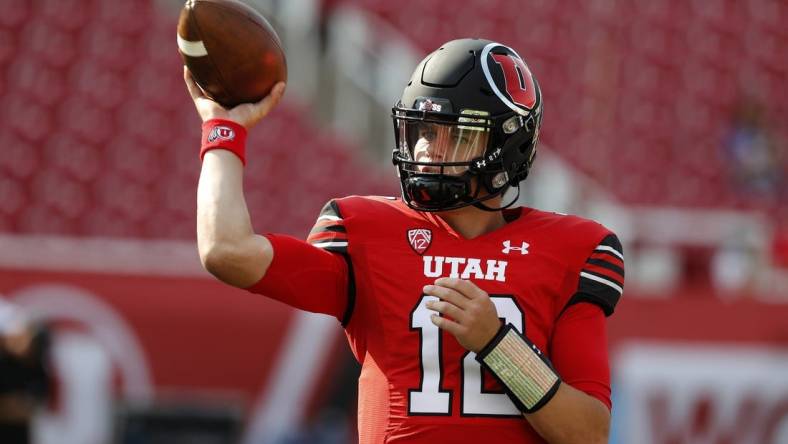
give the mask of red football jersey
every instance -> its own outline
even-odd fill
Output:
[[[299,251],[300,269],[312,269],[311,273],[294,276],[282,264],[296,259],[281,249],[296,252],[300,248],[272,237],[274,261],[263,281],[251,289],[307,310],[331,313],[343,322],[352,350],[362,366],[359,387],[359,431],[361,444],[463,442],[543,443],[499,385],[455,338],[432,324],[425,302],[433,297],[422,295],[422,287],[443,276],[468,279],[490,294],[500,318],[512,324],[550,357],[557,322],[568,307],[581,302],[596,304],[609,316],[622,292],[624,274],[622,249],[615,235],[600,224],[582,218],[524,208],[504,212],[509,223],[498,230],[466,240],[434,214],[413,211],[399,199],[355,196],[331,201],[324,208],[307,242],[332,254],[329,260],[324,252]],[[600,376],[584,374],[583,379],[590,379],[588,392],[610,404],[606,361]],[[295,288],[308,276],[319,276],[321,293],[304,296],[304,289]],[[597,307],[589,316],[603,316]],[[606,349],[596,355],[606,360]]]

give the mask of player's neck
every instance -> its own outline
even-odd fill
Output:
[[[493,231],[506,225],[506,222],[501,211],[485,211],[472,206],[468,206],[455,210],[437,213],[438,216],[442,219],[458,234],[467,239],[471,239]]]

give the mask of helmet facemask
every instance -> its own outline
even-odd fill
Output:
[[[411,206],[423,211],[446,211],[480,203],[500,195],[509,186],[509,177],[504,168],[499,149],[493,147],[500,138],[496,136],[495,120],[488,118],[488,113],[482,111],[464,110],[457,114],[441,114],[395,107],[393,111],[396,145],[393,161],[398,167],[404,200]]]

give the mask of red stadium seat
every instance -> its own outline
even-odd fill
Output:
[[[59,27],[65,30],[78,31],[92,19],[93,11],[95,7],[94,2],[98,2],[98,0],[40,0],[35,2],[36,6],[35,13],[46,19],[50,23]]]
[[[0,11],[3,11],[0,15],[0,26],[12,30],[16,30],[22,26],[31,15],[31,2],[20,1],[16,0],[0,0]]]

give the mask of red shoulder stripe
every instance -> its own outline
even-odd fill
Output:
[[[622,268],[624,267],[624,263],[621,259],[614,255],[606,252],[595,252],[588,258],[593,259],[603,260],[617,266]]]
[[[597,265],[591,264],[585,264],[583,270],[591,272],[607,277],[615,282],[620,285],[624,280],[624,276],[614,271]]]
[[[323,232],[315,233],[308,236],[307,242],[321,241],[326,240],[343,240],[347,241],[348,238],[346,233],[337,232],[329,231],[325,231]]]

